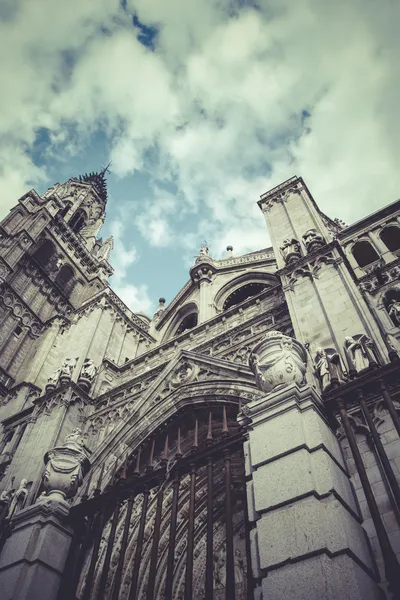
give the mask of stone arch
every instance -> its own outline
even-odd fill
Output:
[[[226,393],[222,399],[214,398],[214,403],[210,406],[211,401],[193,402],[193,398],[182,401],[172,417],[163,419],[163,423],[152,428],[151,432],[141,437],[134,450],[130,447],[128,454],[123,464],[133,465],[137,457],[137,448],[141,446],[140,461],[140,471],[145,472],[150,454],[156,458],[151,464],[156,465],[164,450],[164,442],[166,434],[171,435],[169,450],[172,463],[178,447],[178,435],[172,434],[179,429],[180,446],[184,458],[191,455],[196,418],[200,424],[198,431],[198,443],[203,446],[208,433],[209,411],[216,417],[212,419],[212,433],[216,443],[223,438],[224,421],[223,416],[224,406],[226,411],[230,432],[241,434],[237,419],[239,397]],[[207,479],[205,466],[197,469],[196,490],[196,502],[194,544],[194,599],[199,597],[204,578],[204,544],[206,533],[206,524],[207,498],[206,493]],[[189,498],[189,476],[187,472],[181,479],[178,509],[179,516],[176,540],[176,560],[173,597],[177,599],[185,574],[185,563]],[[233,516],[234,546],[245,561],[244,518],[245,502],[240,488],[243,492],[244,468],[244,458],[238,455],[232,462],[232,486],[239,491],[234,502]],[[165,583],[169,528],[169,510],[172,492],[171,482],[167,479],[163,488],[163,510],[160,531],[158,562],[155,585],[155,598],[161,598]],[[214,552],[223,552],[225,527],[224,518],[224,480],[223,459],[222,454],[214,464]],[[147,585],[152,542],[152,537],[157,499],[157,493],[151,493],[146,518],[145,534],[139,575],[138,598],[143,596]],[[129,588],[134,559],[136,538],[141,511],[142,497],[137,497],[134,502],[129,531],[129,537],[125,557],[120,597],[126,599]],[[121,543],[127,507],[123,506],[119,515],[119,522],[114,542],[115,552],[117,559]],[[106,542],[103,543],[97,563],[93,595],[96,596],[102,573],[102,566],[106,552]],[[105,597],[109,597],[117,564],[111,562],[111,569],[108,578]],[[90,559],[90,553],[83,571],[77,596],[81,595]],[[112,512],[107,517],[106,529],[103,538],[107,539],[111,524]],[[114,453],[109,455],[111,470],[115,472],[113,466],[116,457]],[[245,576],[239,586],[245,586]],[[153,446],[152,439],[157,439]]]
[[[198,319],[198,306],[196,302],[192,301],[186,304],[180,308],[168,327],[163,337],[163,341],[165,341],[172,337],[179,335],[185,331],[191,329],[197,325]]]
[[[92,486],[94,485],[104,464],[110,455],[118,456],[122,459],[128,448],[133,452],[147,439],[166,423],[174,419],[181,410],[188,406],[192,408],[196,406],[209,405],[221,406],[227,404],[236,406],[243,405],[261,394],[254,385],[244,381],[216,380],[211,380],[204,382],[195,382],[173,390],[166,398],[161,399],[158,403],[154,403],[154,398],[158,397],[157,390],[136,403],[136,409],[131,415],[130,419],[115,426],[111,434],[104,437],[101,443],[93,452],[91,457],[92,469]],[[76,495],[74,503],[79,503],[85,488],[85,481]],[[104,474],[104,484],[106,484],[110,475],[110,471],[106,466]],[[106,413],[101,418],[106,420]],[[163,404],[161,412],[159,403]],[[164,371],[161,375],[165,377]]]
[[[226,310],[248,298],[252,297],[267,288],[276,286],[278,282],[277,278],[272,274],[259,272],[250,272],[241,275],[227,282],[215,295],[214,302],[218,312]]]

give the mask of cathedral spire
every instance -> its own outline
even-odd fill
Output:
[[[100,198],[106,203],[107,201],[107,185],[106,174],[110,173],[109,168],[112,163],[108,163],[108,165],[99,172],[93,172],[84,174],[79,176],[78,180],[87,183],[91,183],[94,187]]]

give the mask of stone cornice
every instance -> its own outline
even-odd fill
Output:
[[[400,199],[392,203],[373,213],[350,225],[338,233],[337,237],[341,241],[347,241],[347,238],[353,239],[355,234],[359,232],[361,233],[365,230],[369,230],[373,225],[378,224],[382,220],[395,216],[396,211],[400,211]]]

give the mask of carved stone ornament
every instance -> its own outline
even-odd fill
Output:
[[[52,448],[45,455],[44,460],[46,467],[43,479],[43,486],[47,494],[48,499],[61,501],[73,497],[76,493],[83,480],[83,478],[90,468],[90,463],[84,449],[84,445],[81,430],[79,428],[72,430],[71,434],[66,437],[62,446]]]
[[[66,358],[63,363],[61,367],[60,373],[59,380],[61,384],[62,385],[69,382],[68,381],[72,378],[72,375],[78,359],[76,358]]]
[[[325,243],[323,236],[314,228],[307,230],[303,236],[303,240],[308,252],[312,252],[316,249],[321,248]]]
[[[198,374],[199,370],[197,366],[193,364],[188,361],[185,361],[179,364],[177,368],[173,373],[169,383],[171,389],[175,389],[182,385],[187,384],[197,379]]]
[[[283,245],[280,247],[281,253],[286,263],[289,264],[298,260],[301,258],[300,244],[299,244],[298,240],[288,238],[283,241]]]
[[[305,348],[296,340],[289,337],[278,331],[273,331],[266,334],[264,338],[254,347],[249,359],[249,364],[255,376],[257,385],[259,389],[266,392],[270,392],[279,387],[289,385],[293,383],[300,385],[305,384],[305,378],[307,358],[307,353]]]

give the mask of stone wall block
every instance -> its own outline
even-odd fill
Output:
[[[384,600],[385,596],[374,581],[368,577],[361,567],[348,557],[344,555],[333,557],[323,554],[297,563],[288,564],[277,570],[269,572],[262,585],[264,598],[294,600]]]
[[[276,408],[274,416],[272,409],[270,410],[271,418],[265,421],[262,427],[256,427],[250,433],[251,456],[253,468],[267,461],[271,460],[298,447],[305,446],[310,450],[322,445],[326,447],[339,463],[344,466],[343,459],[335,436],[317,411],[311,406],[304,411],[295,403],[294,398],[289,402]],[[283,412],[284,408],[290,409]]]
[[[257,526],[261,569],[268,569],[294,559],[325,550],[332,554],[350,550],[372,573],[374,568],[363,530],[358,523],[338,500],[331,496],[322,500],[310,497],[263,515],[257,522]]]
[[[328,494],[333,490],[356,516],[360,514],[346,474],[341,469],[322,448],[311,453],[304,448],[295,452],[280,458],[280,459],[262,466],[253,473],[255,504],[255,511],[266,511],[272,507],[312,493],[321,496]]]

